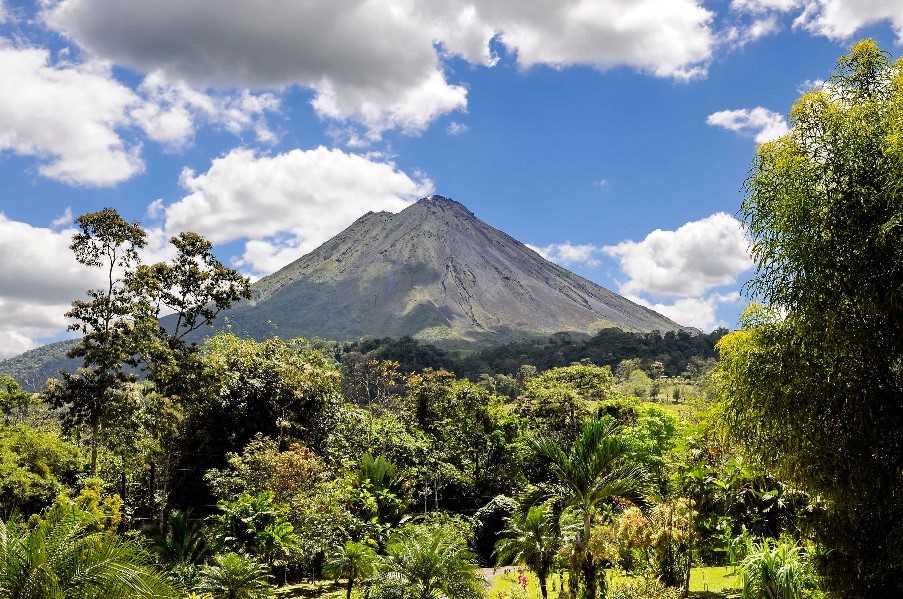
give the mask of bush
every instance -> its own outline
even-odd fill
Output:
[[[645,576],[636,578],[628,578],[619,582],[613,587],[608,596],[608,599],[679,599],[683,596],[680,590],[672,587],[667,587],[658,579],[652,576]]]
[[[812,563],[812,548],[804,547],[789,539],[765,539],[759,542],[751,542],[745,551],[746,555],[738,565],[738,571],[743,599],[800,599],[822,597],[819,587],[819,580]]]

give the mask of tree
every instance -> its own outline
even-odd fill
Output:
[[[843,596],[895,596],[903,590],[903,502],[893,500],[903,492],[899,471],[903,460],[903,62],[891,63],[874,41],[863,40],[842,57],[832,78],[822,87],[804,94],[793,107],[791,132],[759,148],[741,211],[750,235],[757,271],[747,289],[768,308],[754,308],[744,319],[744,328],[719,341],[721,359],[712,379],[725,405],[725,416],[736,439],[787,480],[826,500],[827,516],[814,530],[821,542],[831,550],[821,563],[830,588]]]
[[[264,599],[274,596],[268,581],[269,577],[267,567],[249,556],[236,553],[225,553],[214,557],[211,564],[204,566],[201,571],[202,580],[200,586],[202,592],[210,593],[214,599]]]
[[[414,525],[402,528],[390,542],[387,549],[388,555],[383,559],[382,568],[390,583],[397,583],[407,590],[408,596],[418,599],[437,599],[444,596],[450,599],[468,599],[480,596],[482,591],[478,582],[472,555],[460,538],[460,531],[447,526],[429,525]]]
[[[584,579],[586,599],[596,599],[598,583],[600,596],[605,597],[606,584],[604,575],[597,581],[598,565],[588,547],[593,526],[603,517],[606,508],[612,507],[615,499],[646,505],[645,494],[648,487],[646,471],[629,461],[630,448],[617,434],[617,426],[603,420],[595,420],[586,424],[571,448],[566,451],[554,440],[547,438],[533,439],[533,447],[536,454],[548,463],[553,479],[559,486],[557,493],[566,505],[580,518],[581,524],[574,541],[574,557]]]
[[[377,556],[374,550],[365,543],[349,541],[331,556],[326,565],[326,573],[337,578],[346,578],[346,599],[351,599],[354,582],[367,580],[376,572]]]
[[[516,515],[509,520],[508,525],[496,546],[496,553],[500,565],[515,563],[526,565],[537,574],[543,599],[547,599],[547,580],[560,545],[560,537],[559,530],[550,509],[544,505],[528,507],[527,511]]]
[[[153,566],[150,556],[136,545],[121,541],[111,534],[94,530],[78,510],[57,505],[32,528],[0,521],[0,599],[65,599],[75,597],[87,599],[150,599],[175,598],[180,596]]]
[[[128,281],[130,292],[134,294],[138,319],[141,325],[139,350],[142,361],[159,390],[170,395],[184,396],[197,378],[197,346],[193,340],[199,330],[212,324],[220,313],[239,300],[250,298],[250,280],[234,270],[227,268],[212,253],[212,243],[196,233],[184,232],[171,238],[170,243],[177,252],[172,261],[137,266],[130,275]]]
[[[26,514],[38,512],[51,504],[54,499],[75,481],[77,475],[84,465],[82,455],[78,448],[64,441],[57,432],[34,429],[23,424],[12,427],[0,428],[0,506],[0,510],[6,518],[17,512]]]
[[[69,357],[83,359],[85,370],[80,377],[62,376],[62,383],[49,398],[54,407],[67,407],[68,416],[75,424],[88,426],[91,434],[91,469],[96,474],[99,437],[102,426],[116,422],[111,416],[110,406],[117,404],[116,392],[128,378],[122,367],[134,356],[135,302],[128,283],[128,274],[140,263],[139,252],[146,244],[146,234],[137,223],[128,223],[114,209],[109,208],[80,216],[76,221],[81,231],[74,235],[70,248],[79,264],[102,270],[105,284],[103,288],[88,290],[86,299],[75,299],[66,317],[71,319],[70,330],[82,335],[80,341],[69,353]]]

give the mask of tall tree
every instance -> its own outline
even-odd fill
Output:
[[[110,408],[119,404],[121,386],[128,378],[122,367],[135,355],[134,338],[135,302],[128,283],[128,275],[140,263],[139,252],[146,244],[146,234],[137,223],[129,223],[113,209],[108,208],[101,211],[80,216],[76,222],[80,231],[74,235],[70,247],[77,261],[88,267],[103,271],[104,286],[87,292],[87,298],[74,300],[71,309],[66,315],[72,322],[68,329],[82,335],[78,344],[70,351],[69,357],[83,359],[85,370],[78,376],[67,375],[48,397],[53,405],[66,408],[72,425],[87,425],[90,431],[91,467],[96,473],[98,444],[101,428],[112,421],[111,416],[118,410]]]
[[[744,328],[720,340],[721,359],[713,379],[726,404],[726,414],[734,434],[757,456],[799,486],[827,500],[827,517],[814,531],[830,550],[822,564],[830,586],[842,597],[898,596],[903,590],[903,479],[900,474],[903,463],[903,62],[892,63],[873,40],[863,40],[842,57],[832,78],[821,88],[804,94],[793,107],[791,132],[759,148],[742,208],[758,270],[748,289],[769,308],[756,308],[744,318]]]
[[[645,504],[645,493],[648,487],[646,471],[630,462],[630,447],[618,436],[616,425],[602,420],[595,420],[586,424],[570,450],[563,449],[556,441],[549,438],[540,438],[533,441],[535,454],[548,463],[554,481],[558,483],[557,492],[565,505],[579,516],[581,525],[574,541],[573,561],[579,565],[585,586],[584,598],[591,599],[606,595],[606,582],[604,574],[598,576],[599,565],[588,548],[592,528],[604,515],[606,508],[612,508],[616,499]]]
[[[197,331],[213,323],[219,314],[237,301],[250,298],[250,280],[234,270],[226,267],[212,252],[212,243],[196,233],[184,232],[171,238],[170,243],[177,252],[171,261],[139,266],[129,276],[129,286],[136,303],[136,317],[140,324],[141,342],[138,347],[141,358],[157,388],[168,395],[184,396],[197,381]]]

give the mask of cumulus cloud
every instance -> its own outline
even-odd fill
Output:
[[[387,129],[396,128],[409,133],[419,132],[438,116],[467,108],[467,89],[448,81],[442,60],[451,54],[474,64],[490,67],[497,62],[489,43],[494,39],[506,48],[523,68],[546,64],[556,69],[580,64],[602,69],[625,66],[663,77],[686,79],[703,74],[713,50],[712,15],[699,0],[570,0],[533,2],[479,0],[464,4],[450,0],[344,0],[302,3],[237,0],[160,0],[150,3],[123,3],[118,0],[49,0],[43,13],[45,22],[94,54],[147,73],[158,71],[196,86],[278,88],[298,84],[314,90],[313,107],[325,118],[362,123],[368,140],[377,138]]]
[[[903,41],[903,0],[813,0],[806,3],[804,9],[794,22],[795,26],[804,28],[811,32],[837,40],[846,40],[864,27],[883,21],[889,21],[896,33],[899,41]]]
[[[671,303],[655,303],[638,296],[628,296],[632,301],[652,309],[682,325],[694,327],[704,332],[710,332],[720,326],[728,326],[717,315],[718,305],[726,303],[736,303],[741,298],[737,292],[728,294],[712,294],[702,297],[694,297],[678,299]]]
[[[58,231],[34,226],[10,219],[0,212],[0,359],[33,348],[37,339],[57,334],[67,327],[64,315],[73,299],[82,296],[87,288],[100,284],[97,273],[77,263],[68,247],[74,230],[68,229]]]
[[[145,170],[140,145],[130,133],[140,128],[152,139],[174,148],[184,146],[193,136],[197,119],[203,118],[236,134],[252,129],[259,140],[270,141],[273,137],[266,124],[264,113],[278,109],[279,100],[269,93],[212,96],[198,91],[183,83],[167,81],[159,72],[148,75],[136,91],[115,80],[109,63],[92,60],[81,63],[53,61],[47,49],[13,46],[0,39],[0,149],[39,159],[38,172],[43,176],[69,184],[104,187],[115,185]]]
[[[46,177],[73,184],[108,186],[129,178],[144,169],[137,145],[125,143],[118,130],[129,125],[128,110],[138,102],[137,95],[113,79],[108,66],[97,62],[78,64],[51,64],[49,52],[43,49],[11,47],[0,42],[0,149],[40,158],[39,172]]]
[[[756,13],[760,13],[772,11],[785,12],[799,7],[803,4],[803,0],[732,0],[731,5],[731,9],[736,11]]]
[[[268,143],[275,141],[275,136],[268,126],[265,116],[267,112],[277,111],[280,107],[280,99],[272,93],[254,94],[247,90],[234,94],[211,95],[193,87],[182,81],[170,81],[161,71],[155,71],[145,77],[138,90],[147,99],[131,111],[130,115],[138,126],[142,128],[150,138],[174,149],[181,149],[194,137],[197,122],[202,119],[214,125],[221,126],[233,134],[239,135],[246,131],[253,131],[258,141]]]
[[[631,294],[647,293],[683,297],[697,297],[714,288],[735,283],[737,276],[753,266],[749,254],[749,243],[741,223],[727,213],[717,213],[703,219],[689,222],[672,231],[658,229],[651,232],[641,241],[626,241],[603,248],[605,253],[617,259],[628,279],[621,287],[623,292]]]
[[[709,115],[706,121],[709,125],[723,128],[738,133],[754,136],[756,143],[764,143],[785,135],[789,130],[786,120],[783,115],[766,109],[761,106],[750,109],[724,110]]]
[[[368,210],[397,211],[432,191],[432,181],[422,176],[410,176],[397,168],[393,163],[340,150],[321,147],[311,150],[296,150],[274,155],[262,155],[245,148],[237,149],[214,160],[207,171],[199,174],[189,170],[184,170],[180,182],[188,194],[170,205],[155,205],[155,210],[164,217],[164,231],[169,232],[192,230],[201,233],[216,243],[250,239],[237,263],[255,273],[267,273],[290,257],[295,258],[332,237]]]
[[[602,251],[601,247],[591,244],[573,244],[567,241],[562,243],[554,243],[544,246],[536,246],[527,244],[528,247],[539,254],[547,260],[563,265],[583,265],[594,267],[600,264],[598,257]]]
[[[899,41],[903,41],[903,0],[732,0],[731,7],[736,11],[758,14],[771,12],[778,13],[795,13],[794,26],[835,40],[847,40],[862,28],[885,21],[889,22],[895,31]]]

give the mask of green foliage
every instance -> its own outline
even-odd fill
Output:
[[[299,494],[312,490],[323,477],[324,467],[321,459],[308,449],[294,442],[286,451],[280,451],[275,441],[259,434],[246,445],[241,454],[227,453],[228,469],[211,469],[204,476],[216,498],[223,500],[242,494],[256,494],[267,491],[273,494],[275,501],[286,503]]]
[[[793,129],[785,136],[760,147],[741,210],[753,242],[752,250],[758,269],[749,289],[772,311],[771,318],[747,319],[749,327],[725,337],[719,344],[721,360],[712,378],[726,405],[725,415],[735,435],[763,462],[805,490],[826,500],[827,514],[815,529],[821,542],[832,549],[823,563],[830,588],[843,596],[888,596],[903,593],[903,503],[887,499],[901,494],[900,467],[903,459],[903,321],[900,317],[903,294],[903,63],[891,63],[873,40],[863,40],[839,61],[835,74],[825,86],[802,96],[792,109]]]
[[[632,463],[629,458],[629,448],[619,435],[617,427],[609,422],[595,420],[586,424],[573,446],[566,450],[553,440],[546,438],[534,439],[533,444],[536,454],[547,462],[553,479],[559,485],[553,490],[580,521],[572,545],[572,560],[579,568],[585,584],[584,597],[595,599],[598,583],[601,596],[605,597],[605,577],[597,577],[599,566],[589,546],[592,529],[615,505],[615,500],[645,505],[647,491],[649,487],[647,474],[643,468]]]
[[[24,418],[33,402],[31,394],[24,392],[16,381],[11,377],[4,374],[0,374],[0,414],[2,414],[7,426],[14,422],[21,422]]]
[[[364,518],[379,523],[397,524],[408,502],[406,496],[405,481],[394,465],[384,457],[365,454],[362,458],[354,477],[354,485],[357,492],[357,501]]]
[[[348,541],[330,556],[325,568],[325,573],[337,579],[346,578],[346,599],[350,599],[354,584],[368,579],[376,573],[378,561],[376,553],[371,547],[364,543]]]
[[[473,599],[482,596],[482,590],[473,561],[473,556],[466,547],[458,530],[449,526],[423,525],[410,525],[399,529],[387,547],[387,556],[383,559],[381,567],[386,579],[384,585],[393,589],[404,588],[403,597],[414,599],[437,599],[443,596],[449,599]]]
[[[557,516],[548,505],[530,506],[527,510],[510,518],[502,537],[495,546],[499,565],[518,564],[527,566],[537,574],[543,599],[547,599],[547,581],[560,547],[561,542],[559,526],[555,520]]]
[[[192,518],[190,512],[178,510],[174,510],[168,514],[165,530],[155,539],[154,546],[160,556],[166,563],[190,565],[197,564],[208,554],[209,548],[203,527],[200,521]]]
[[[226,553],[217,555],[213,558],[212,563],[203,567],[201,571],[201,582],[198,590],[204,593],[209,593],[213,599],[265,599],[274,595],[269,583],[268,568],[249,556],[236,553]]]
[[[247,553],[262,559],[269,565],[283,565],[297,544],[298,540],[288,516],[288,509],[286,505],[274,502],[272,493],[266,491],[253,495],[243,494],[231,501],[225,500],[218,503],[219,513],[212,518],[214,541],[217,547],[226,551]]]
[[[742,599],[798,599],[824,597],[819,590],[819,580],[815,572],[811,557],[811,548],[803,547],[792,541],[785,539],[778,540],[765,539],[758,542],[750,541],[745,551],[745,557],[738,563],[738,571],[742,594]]]
[[[685,596],[680,589],[667,586],[655,576],[649,575],[644,576],[624,578],[615,583],[608,595],[608,599],[679,599]]]
[[[180,596],[153,567],[151,557],[135,545],[118,540],[114,535],[94,530],[92,517],[75,508],[58,505],[49,511],[46,517],[38,518],[33,527],[27,528],[17,524],[0,522],[0,599],[106,599],[175,598]]]
[[[81,453],[78,448],[63,440],[56,431],[34,429],[24,424],[11,427],[0,427],[0,504],[7,517],[15,512],[27,514],[38,512],[49,505],[57,495],[65,491],[67,485],[72,485],[83,463]]]

